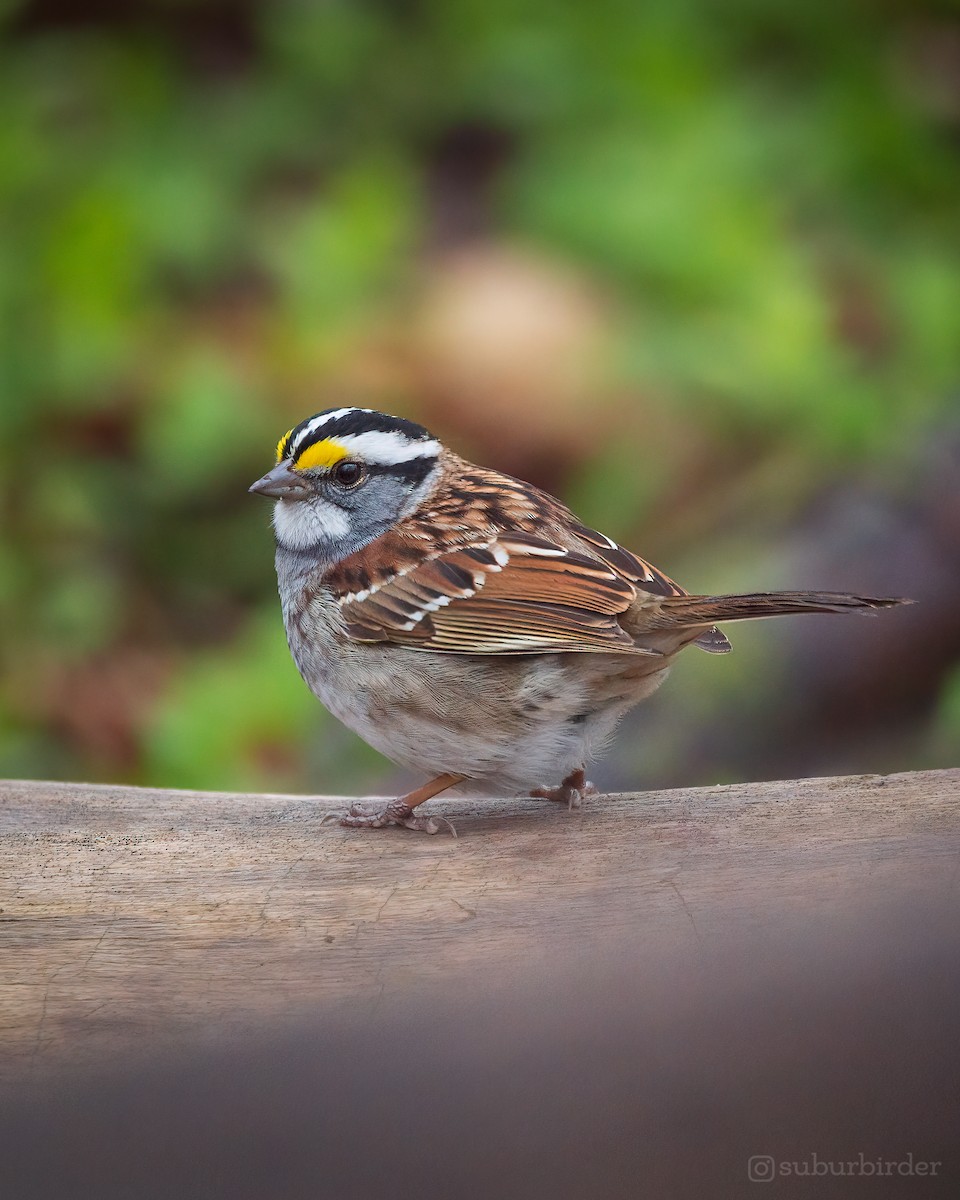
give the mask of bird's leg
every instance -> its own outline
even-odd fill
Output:
[[[582,765],[565,778],[559,786],[553,788],[541,786],[532,790],[529,795],[534,798],[542,798],[567,804],[568,809],[573,809],[581,807],[583,797],[595,793],[596,789],[594,785],[586,780],[585,769]]]
[[[414,809],[428,799],[463,781],[467,776],[451,773],[445,773],[407,794],[391,801],[383,808],[354,804],[346,814],[339,817],[339,824],[353,828],[382,828],[392,824],[433,835],[444,829],[456,837],[456,831],[450,822],[441,817],[416,814]]]

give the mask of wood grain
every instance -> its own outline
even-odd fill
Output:
[[[529,974],[630,933],[633,946],[686,961],[722,953],[730,938],[756,926],[775,933],[821,927],[883,891],[954,907],[960,899],[960,769],[910,774],[822,779],[594,797],[575,813],[546,802],[510,800],[432,802],[457,828],[459,839],[394,830],[354,831],[321,821],[346,802],[331,798],[181,792],[41,782],[0,782],[0,1062],[7,1081],[182,1043],[200,1029],[225,1037],[258,1022],[346,1007],[376,1013],[419,988],[457,980],[478,988],[500,968],[520,963]]]

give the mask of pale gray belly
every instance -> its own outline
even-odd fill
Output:
[[[313,692],[338,719],[391,760],[430,775],[449,772],[467,775],[484,790],[521,791],[542,782],[556,782],[599,751],[624,713],[656,688],[667,671],[662,661],[628,656],[565,654],[511,656],[438,654],[386,644],[354,644],[323,635],[306,639],[288,622],[289,639],[296,664]],[[325,624],[326,613],[313,612],[313,630]]]

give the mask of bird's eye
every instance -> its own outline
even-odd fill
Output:
[[[343,487],[353,488],[363,481],[364,473],[362,465],[352,460],[345,460],[336,464],[332,472],[332,477],[336,483]]]

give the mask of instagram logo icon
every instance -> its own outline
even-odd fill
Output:
[[[747,1169],[748,1180],[752,1182],[769,1182],[773,1180],[776,1170],[774,1158],[769,1155],[755,1155],[748,1160]]]

